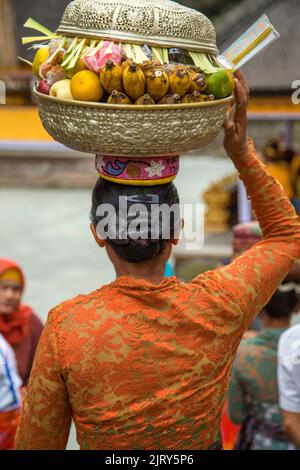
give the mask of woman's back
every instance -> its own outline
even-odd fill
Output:
[[[230,370],[236,347],[243,333],[242,318],[226,309],[224,305],[215,298],[216,290],[212,288],[209,274],[198,277],[192,285],[187,285],[174,278],[169,278],[156,287],[146,281],[122,277],[113,283],[85,296],[80,296],[62,304],[51,312],[46,330],[49,340],[39,352],[44,357],[34,375],[38,378],[30,386],[35,395],[39,394],[40,384],[44,385],[44,380],[50,380],[52,402],[45,401],[37,419],[49,419],[47,426],[53,436],[52,419],[53,399],[58,410],[55,420],[65,415],[68,400],[76,424],[78,441],[82,449],[159,449],[163,448],[186,449],[205,448],[217,444],[220,432],[214,423],[221,420],[221,412]],[[53,366],[57,360],[63,382],[58,382],[58,370]],[[67,397],[60,393],[65,382]],[[226,318],[226,322],[221,320],[221,313]],[[54,358],[48,354],[53,351]]]

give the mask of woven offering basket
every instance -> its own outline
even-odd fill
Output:
[[[197,149],[210,143],[218,134],[226,118],[226,112],[231,101],[231,97],[221,100],[209,102],[190,104],[144,106],[128,105],[118,105],[62,100],[44,95],[35,91],[34,93],[38,101],[39,113],[44,126],[48,133],[56,140],[70,148],[88,153],[113,155],[134,157],[179,154]]]
[[[185,104],[125,105],[60,99],[40,93],[35,88],[34,93],[37,100],[40,117],[45,128],[55,140],[73,149],[89,153],[138,157],[180,154],[184,152],[195,150],[208,144],[218,135],[226,118],[226,113],[232,100],[232,96],[219,100]],[[190,9],[169,0],[76,0],[68,4],[56,33],[61,36],[82,39],[112,41],[119,43],[131,42],[137,44],[161,48],[181,48],[190,52],[208,54],[212,59],[218,55],[215,30],[211,22],[200,12]]]

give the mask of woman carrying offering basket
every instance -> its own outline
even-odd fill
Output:
[[[257,156],[252,142],[247,140],[247,115],[248,87],[241,73],[236,72],[236,107],[234,117],[226,122],[224,146],[245,185],[263,235],[263,240],[238,257],[229,265],[200,275],[187,285],[174,277],[164,279],[164,270],[173,246],[177,243],[182,222],[179,213],[166,221],[163,216],[155,223],[150,216],[153,206],[179,204],[178,194],[173,183],[135,186],[128,179],[130,174],[135,181],[143,177],[145,167],[141,160],[119,185],[106,176],[109,169],[122,179],[122,161],[101,162],[102,176],[94,187],[91,215],[91,229],[98,245],[105,248],[116,271],[116,280],[87,295],[80,295],[52,309],[41,338],[27,391],[16,443],[18,449],[65,449],[72,417],[75,422],[80,449],[128,450],[139,449],[221,449],[220,432],[221,416],[235,354],[245,331],[270,298],[300,255],[300,225],[297,215],[281,187],[268,172]],[[144,207],[142,222],[152,220],[139,234],[134,228],[129,208],[138,203]],[[107,213],[100,210],[104,203],[115,209],[116,217],[107,217]],[[125,198],[129,211],[124,215],[120,208],[120,197]],[[159,170],[166,172],[171,161],[165,158]],[[164,237],[169,223],[169,238]]]

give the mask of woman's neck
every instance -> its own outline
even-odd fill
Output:
[[[164,267],[160,266],[140,266],[137,264],[122,263],[121,265],[115,266],[116,274],[117,278],[123,276],[127,276],[132,277],[136,279],[143,279],[153,284],[160,284],[164,279]]]
[[[129,263],[119,258],[112,249],[108,245],[107,250],[108,255],[114,266],[116,273],[117,278],[123,276],[131,277],[137,279],[143,279],[153,284],[159,284],[165,279],[164,274],[167,261],[169,259],[171,252],[171,246],[161,254],[161,255],[142,263]]]

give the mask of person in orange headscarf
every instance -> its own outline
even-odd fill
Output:
[[[0,332],[13,349],[16,355],[18,370],[22,381],[22,385],[26,387],[29,378],[37,346],[43,327],[39,319],[29,306],[20,304],[25,285],[25,281],[23,273],[21,269],[17,264],[10,260],[0,258]]]

